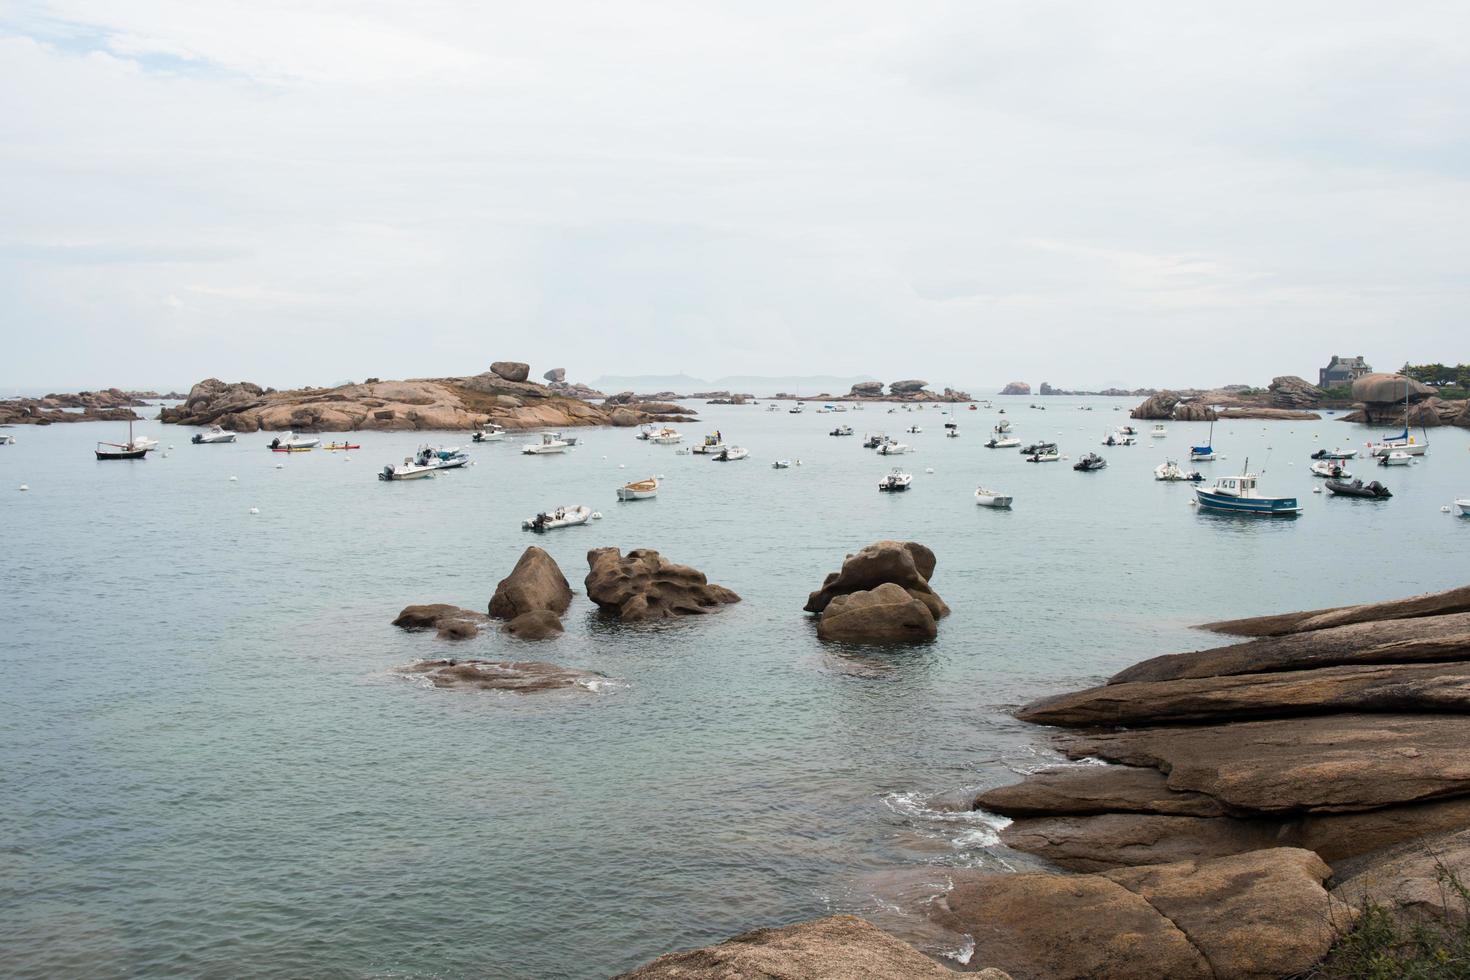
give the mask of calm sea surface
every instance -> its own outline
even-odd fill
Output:
[[[753,455],[725,466],[634,440],[634,430],[581,430],[582,446],[562,457],[521,457],[520,438],[472,449],[475,466],[421,482],[382,484],[373,475],[423,442],[465,443],[468,434],[360,433],[361,452],[271,455],[260,433],[223,446],[191,446],[189,429],[140,424],[174,450],[139,463],[95,463],[92,442],[126,437],[115,422],[12,429],[19,443],[0,448],[5,622],[0,667],[0,972],[21,976],[225,975],[597,977],[750,928],[846,910],[866,915],[938,953],[956,944],[925,926],[921,908],[956,866],[1016,867],[1024,859],[997,846],[995,820],[951,809],[958,800],[1051,758],[1038,732],[1008,719],[1007,710],[1031,697],[1089,684],[1142,657],[1211,645],[1192,622],[1401,595],[1470,581],[1470,523],[1440,509],[1470,491],[1470,431],[1438,428],[1422,464],[1394,470],[1349,464],[1395,491],[1383,504],[1313,496],[1307,454],[1319,446],[1360,445],[1375,431],[1334,421],[1217,423],[1209,475],[1264,468],[1263,489],[1302,496],[1307,513],[1293,521],[1201,516],[1187,486],[1154,483],[1151,468],[1205,436],[1207,425],[1170,423],[1167,439],[1103,450],[1101,436],[1127,419],[1110,399],[997,399],[1023,441],[1054,438],[1072,459],[1096,449],[1111,465],[1092,475],[983,447],[996,411],[955,412],[962,438],[942,438],[943,411],[818,413],[701,406],[705,423],[680,427],[691,439],[716,426]],[[880,537],[920,540],[939,555],[934,587],[955,610],[932,645],[885,652],[823,646],[800,606],[846,553]],[[519,520],[555,503],[589,503],[604,520],[540,537],[578,591],[561,640],[532,645],[491,634],[454,646],[388,625],[404,604],[442,600],[480,609],[531,539]],[[741,593],[745,602],[692,622],[633,628],[601,622],[580,590],[590,547],[653,547]],[[603,672],[615,681],[600,691],[521,696],[432,690],[389,673],[395,664],[451,655],[546,660]],[[864,431],[897,433],[917,422],[916,454],[884,460],[859,446]],[[617,504],[614,486],[655,473],[666,478],[657,500]],[[978,481],[1016,495],[1013,512],[978,509],[971,495]],[[897,462],[915,475],[911,493],[879,495],[875,482]],[[856,438],[826,435],[847,422]]]

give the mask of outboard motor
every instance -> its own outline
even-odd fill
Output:
[[[391,480],[393,475],[393,467],[390,465],[384,465],[382,473],[382,477],[386,480]]]
[[[281,441],[279,437],[275,437],[269,444],[269,448],[274,449],[279,448],[281,444]]]

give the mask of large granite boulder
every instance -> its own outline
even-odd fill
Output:
[[[626,407],[617,407],[612,410],[608,418],[609,424],[618,427],[631,427],[640,424],[640,414]]]
[[[492,363],[490,369],[492,373],[507,381],[516,382],[527,382],[530,371],[529,364],[523,362],[497,361]]]
[[[882,396],[884,385],[882,381],[867,381],[853,384],[850,392],[851,396],[863,398],[877,398]]]
[[[573,669],[553,664],[537,662],[500,662],[474,659],[466,660],[440,659],[421,661],[394,668],[396,673],[425,678],[433,687],[475,690],[496,690],[524,694],[543,691],[572,689],[595,690],[596,682],[605,677],[602,673]]]
[[[1470,908],[1449,881],[1451,875],[1463,885],[1470,885],[1470,829],[1461,828],[1447,833],[1423,836],[1361,859],[1344,863],[1337,868],[1337,884],[1332,894],[1347,904],[1358,907],[1371,903],[1386,909],[1404,924],[1410,927],[1433,921],[1464,924]]]
[[[440,639],[467,639],[478,635],[481,626],[488,622],[488,617],[480,613],[448,604],[437,603],[411,605],[404,608],[393,621],[393,625],[410,630],[436,630]]]
[[[1164,774],[1153,768],[1141,767],[1087,765],[1044,770],[1030,776],[1021,782],[990,789],[976,797],[973,807],[1010,817],[1073,815],[1089,815],[1123,812],[1209,817],[1223,816],[1225,811],[1218,801],[1201,793],[1175,791],[1169,788]]]
[[[998,966],[1019,980],[1078,980],[1100,978],[1276,978],[1306,971],[1322,958],[1353,914],[1331,899],[1321,884],[1332,872],[1316,855],[1303,850],[1275,848],[1204,861],[1189,861],[1081,875],[953,871],[954,888],[939,902],[933,917],[944,927],[973,937],[973,960]]]
[[[237,413],[257,406],[263,402],[266,392],[261,386],[248,382],[227,383],[215,378],[208,378],[193,386],[183,404],[161,410],[159,418],[166,423],[201,425],[215,424],[224,416]]]
[[[1301,410],[1310,409],[1318,406],[1325,395],[1322,389],[1297,376],[1278,376],[1272,380],[1268,388],[1270,405],[1274,408]]]
[[[871,591],[885,583],[898,585],[928,607],[934,618],[939,619],[949,614],[949,608],[930,586],[929,581],[934,573],[937,561],[932,551],[920,543],[881,540],[847,556],[840,570],[827,576],[820,589],[810,594],[804,609],[808,612],[822,613],[835,597],[861,591]]]
[[[536,546],[530,546],[525,550],[510,574],[498,583],[488,607],[490,615],[500,619],[511,620],[530,612],[544,610],[559,616],[567,611],[573,596],[568,583],[556,562],[547,552]]]
[[[1237,814],[1279,814],[1294,811],[1347,812],[1470,794],[1470,715],[1338,714],[1182,728],[1152,728],[1070,737],[1061,746],[1071,758],[1094,757],[1127,765],[1152,766],[1166,772],[1170,789],[1206,793]]]
[[[818,636],[823,640],[863,643],[909,642],[932,639],[937,636],[937,625],[933,614],[927,606],[907,590],[893,583],[882,583],[875,588],[834,596],[818,619]]]
[[[703,614],[715,611],[723,605],[740,601],[740,597],[729,589],[708,583],[705,575],[692,567],[672,563],[652,549],[633,549],[624,556],[618,548],[605,547],[591,550],[587,556],[589,570],[585,582],[587,596],[606,614],[616,615],[622,622],[637,622]]]
[[[1355,380],[1352,385],[1352,397],[1356,401],[1371,405],[1396,405],[1400,414],[1407,394],[1410,403],[1423,400],[1435,395],[1435,389],[1420,382],[1402,375],[1387,373],[1372,373]]]
[[[1004,386],[1000,393],[1002,395],[1030,395],[1032,391],[1031,387],[1029,383],[1018,381],[1013,381]]]
[[[891,382],[888,387],[891,394],[896,395],[910,395],[921,392],[927,387],[928,381],[916,379],[906,379]]]
[[[555,384],[565,382],[566,368],[557,368],[553,368],[543,373],[543,379],[549,383]]]
[[[755,930],[706,948],[667,954],[614,980],[859,980],[943,980],[954,977],[953,972],[871,924],[852,916],[838,915],[780,928]],[[993,970],[987,980],[1002,980],[1003,974]]]
[[[1175,392],[1166,390],[1149,396],[1138,406],[1131,410],[1130,417],[1141,420],[1165,420],[1172,419],[1174,409],[1181,397]]]

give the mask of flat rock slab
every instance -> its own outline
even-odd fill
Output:
[[[1089,815],[1019,817],[1001,831],[1001,840],[1008,846],[1043,858],[1060,867],[1075,871],[1101,871],[1121,867],[1218,857],[1265,847],[1288,846],[1310,850],[1332,864],[1417,839],[1470,826],[1470,796],[1362,812],[1292,815],[1282,818],[1201,817],[1123,812]]]
[[[1251,636],[1271,636],[1302,632],[1371,621],[1405,619],[1470,611],[1470,585],[1442,591],[1382,602],[1216,622],[1205,624],[1199,628],[1224,633]]]
[[[1086,978],[1274,978],[1305,971],[1322,958],[1334,938],[1331,900],[1321,884],[1331,871],[1314,853],[1294,849],[1274,848],[1207,861],[1189,861],[1097,874],[1076,875],[957,872],[955,886],[935,910],[934,917],[946,927],[975,939],[974,961],[995,965],[1019,980],[1068,980]]]
[[[955,974],[913,948],[862,919],[842,914],[780,928],[759,929],[701,949],[667,954],[620,976],[614,980],[799,980],[953,980]]]
[[[476,611],[442,603],[412,605],[405,607],[393,621],[393,625],[410,630],[435,629],[440,639],[468,639],[478,635],[481,627],[489,621],[487,616]]]
[[[393,668],[399,674],[425,676],[435,687],[506,691],[523,694],[550,690],[591,689],[591,683],[606,676],[599,673],[574,669],[544,662],[499,662],[495,661],[438,659],[422,661]]]
[[[1240,815],[1297,811],[1356,811],[1470,793],[1470,717],[1458,715],[1343,714],[1190,728],[1161,728],[1064,738],[1061,747],[1072,758],[1096,757],[1127,765],[1157,767],[1166,773],[1170,789],[1205,793]]]
[[[1418,664],[1377,664],[1146,682],[1116,683],[1035,701],[1017,712],[1017,717],[1028,722],[1069,727],[1089,727],[1219,721],[1334,712],[1470,711],[1470,662]]]
[[[1216,800],[1203,794],[1170,790],[1165,775],[1153,768],[1088,765],[1045,770],[1029,776],[1021,782],[988,790],[976,797],[974,807],[1010,817],[1102,814],[1116,812],[1166,814],[1205,817],[1222,816],[1225,811]]]
[[[1160,656],[1135,664],[1112,677],[1108,683],[1155,681],[1305,669],[1352,664],[1396,663],[1470,660],[1470,613],[1456,613],[1405,620],[1393,620],[1340,626],[1192,652]]]

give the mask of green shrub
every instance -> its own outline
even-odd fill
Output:
[[[1386,907],[1366,898],[1359,907],[1357,923],[1333,947],[1327,958],[1304,977],[1319,980],[1463,980],[1470,977],[1470,892],[1454,873],[1441,864],[1438,875],[1445,908],[1452,911],[1449,920],[1431,920],[1414,924],[1404,924]]]

